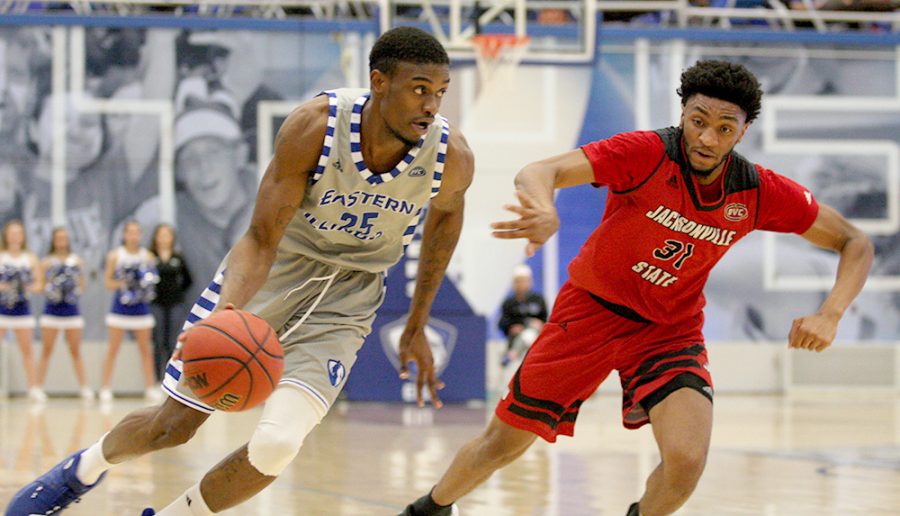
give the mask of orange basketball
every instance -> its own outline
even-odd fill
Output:
[[[277,386],[283,370],[283,350],[272,328],[262,319],[247,311],[227,309],[217,312],[196,324],[186,332],[182,348],[183,374],[186,383],[201,401],[219,410],[226,411],[239,411],[251,408],[263,402]]]

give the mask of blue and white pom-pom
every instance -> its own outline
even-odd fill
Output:
[[[32,280],[32,275],[30,270],[16,267],[6,266],[0,266],[0,283],[7,283],[7,288],[0,289],[0,303],[8,308],[13,308],[16,304],[26,301],[25,295],[26,287]]]
[[[49,280],[45,288],[45,292],[48,302],[55,304],[63,303],[73,305],[77,303],[81,292],[78,280],[80,273],[80,267],[76,265],[57,264],[52,266],[48,272],[48,276]]]
[[[138,265],[140,266],[127,267],[122,270],[122,280],[126,283],[120,293],[119,301],[124,305],[133,305],[151,302],[156,296],[155,287],[159,280],[159,276],[156,268],[152,265]]]

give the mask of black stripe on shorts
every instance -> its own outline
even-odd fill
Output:
[[[678,375],[661,387],[645,397],[640,403],[641,406],[648,415],[653,407],[664,400],[669,395],[677,390],[685,387],[690,388],[700,393],[712,402],[713,398],[712,389],[703,378],[688,372],[683,372]]]
[[[514,402],[509,405],[508,410],[515,414],[526,418],[540,421],[548,425],[551,429],[555,429],[559,422],[575,422],[580,407],[585,400],[577,399],[567,408],[554,401],[537,398],[525,395],[521,390],[520,377],[521,365],[514,375],[512,393]],[[555,417],[542,411],[531,410],[527,407],[541,409],[554,413]]]

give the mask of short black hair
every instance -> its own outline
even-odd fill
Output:
[[[759,82],[753,74],[742,65],[718,60],[702,60],[684,71],[681,76],[681,85],[677,92],[682,98],[682,106],[686,105],[689,98],[696,94],[700,94],[735,104],[741,108],[746,114],[746,123],[752,122],[758,116],[761,106],[762,91]]]
[[[398,63],[403,62],[415,64],[449,64],[449,57],[446,51],[439,41],[428,33],[420,29],[412,27],[398,27],[385,32],[375,43],[369,55],[369,71],[378,70],[386,74],[391,74]]]

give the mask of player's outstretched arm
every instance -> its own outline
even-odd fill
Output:
[[[286,227],[294,216],[303,199],[309,174],[316,166],[323,143],[327,118],[328,97],[319,97],[299,107],[287,118],[276,136],[274,155],[261,182],[249,228],[231,250],[220,299],[216,309],[222,309],[230,304],[240,309],[248,302],[265,282],[276,255],[277,247]]]
[[[436,378],[432,354],[424,332],[432,304],[458,240],[463,223],[464,195],[472,181],[474,172],[474,157],[463,135],[457,131],[451,131],[442,181],[439,193],[431,199],[424,225],[424,230],[414,293],[411,302],[407,323],[400,341],[399,357],[401,364],[400,378],[409,378],[408,364],[411,360],[417,363],[417,404],[424,407],[422,388],[427,384],[434,406],[440,408],[442,404],[436,392],[444,385]]]
[[[558,230],[559,222],[554,202],[554,189],[590,183],[594,181],[593,167],[583,152],[579,149],[526,165],[515,177],[516,192],[520,205],[505,205],[504,208],[518,215],[519,219],[492,223],[493,236],[504,239],[526,238],[529,242],[525,253],[530,257]]]
[[[816,313],[795,319],[789,334],[789,347],[807,349],[820,352],[830,346],[836,334],[839,320],[863,287],[873,260],[874,248],[870,239],[831,207],[820,204],[818,216],[811,227],[801,236],[810,242],[820,247],[836,251],[840,256],[835,283],[829,294]]]

